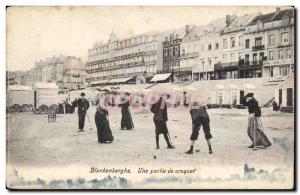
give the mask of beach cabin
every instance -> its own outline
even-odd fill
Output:
[[[34,86],[34,108],[37,108],[41,106],[41,105],[45,105],[49,107],[54,104],[57,105],[58,105],[59,98],[58,97],[58,91],[59,89],[56,83],[49,83],[41,82],[37,82]]]
[[[34,102],[34,92],[31,86],[21,85],[10,85],[12,86],[8,86],[7,93],[7,107],[8,107],[15,105],[19,105],[20,107],[29,106],[27,107],[33,106]]]
[[[279,85],[278,86],[275,90],[275,102],[280,106],[280,110],[283,112],[294,112],[294,98],[295,94],[294,87],[294,76],[292,75],[288,77],[287,77],[285,81]]]

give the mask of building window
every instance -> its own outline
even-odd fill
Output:
[[[212,47],[210,43],[208,46],[208,51],[212,51],[211,50]]]
[[[223,45],[223,49],[226,49],[227,47],[227,39],[225,37],[222,42]]]
[[[218,50],[219,48],[219,43],[216,43],[215,45],[215,49]]]
[[[288,58],[292,58],[291,51],[291,49],[287,49],[286,52],[287,59]]]
[[[249,65],[249,54],[246,54],[245,57],[245,64],[248,65]]]
[[[168,48],[164,49],[164,56],[167,57],[168,57],[168,49],[166,49]]]
[[[223,54],[223,61],[226,62],[227,62],[227,54]]]
[[[279,73],[281,76],[285,76],[289,74],[289,66],[288,65],[286,66],[280,66],[279,69]]]
[[[239,36],[238,39],[238,45],[239,47],[243,46],[242,43],[243,45],[242,36]]]
[[[245,47],[246,49],[250,48],[250,41],[251,40],[247,39],[245,41]]]
[[[269,51],[269,60],[274,60],[274,51]]]
[[[253,62],[256,63],[257,61],[257,53],[254,53],[253,56]]]
[[[274,35],[269,35],[269,41],[268,39],[269,45],[274,45],[275,43]]]
[[[230,56],[230,62],[234,62],[235,60],[235,53],[231,53]]]
[[[255,46],[261,46],[262,44],[262,37],[259,37],[255,38]]]
[[[231,48],[234,48],[235,46],[235,37],[231,37]]]
[[[278,53],[278,59],[283,59],[284,58],[283,51],[284,50],[280,50]]]
[[[211,58],[208,58],[207,61],[208,61],[208,65],[211,66],[212,62],[211,63]]]
[[[286,31],[285,33],[281,33],[281,42],[283,43],[287,43],[289,41],[288,38],[288,34]]]

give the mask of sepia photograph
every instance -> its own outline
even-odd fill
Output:
[[[295,88],[296,10],[294,6],[86,6],[14,6],[6,6],[6,180],[6,188],[10,190],[199,190],[295,190],[296,168],[295,153],[296,138],[295,133],[296,93]]]

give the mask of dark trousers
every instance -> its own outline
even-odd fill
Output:
[[[85,120],[86,112],[80,112],[82,113],[78,113],[79,129],[83,130],[82,129],[84,128],[84,124]]]
[[[192,133],[190,139],[191,140],[197,140],[197,139],[199,135],[199,131],[201,127],[202,126],[203,126],[203,130],[205,135],[205,139],[207,140],[212,138],[212,136],[210,132],[210,119],[206,117],[199,117],[197,118],[192,121],[193,125]]]

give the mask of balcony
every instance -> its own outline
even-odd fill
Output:
[[[214,69],[217,70],[221,70],[234,68],[238,68],[239,62],[233,62],[223,63],[219,62],[215,64],[214,65]]]
[[[256,61],[245,61],[243,64],[243,61],[240,61],[239,64],[240,68],[244,68],[255,67],[260,67],[262,66],[267,62],[263,60],[258,60]]]
[[[181,54],[180,57],[180,58],[184,59],[185,58],[191,58],[198,57],[198,52],[194,52],[192,53]]]
[[[293,45],[289,42],[285,42],[287,43],[279,43],[277,47],[280,48],[286,47],[290,47]]]
[[[158,74],[169,73],[181,73],[192,72],[192,67],[184,67],[180,68],[170,68],[163,70],[158,70],[157,72]]]
[[[252,49],[252,51],[257,51],[266,49],[265,48],[265,46],[263,45],[256,45],[258,46],[253,46]]]

